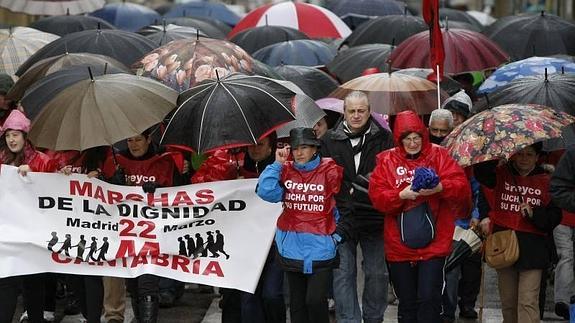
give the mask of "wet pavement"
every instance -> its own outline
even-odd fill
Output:
[[[160,310],[160,323],[173,323],[177,322],[194,323],[217,323],[221,322],[221,312],[218,306],[219,296],[215,293],[207,293],[198,289],[196,285],[190,284],[186,291],[175,307]],[[486,270],[485,277],[485,294],[484,301],[483,322],[490,323],[502,323],[495,271],[485,266]],[[552,282],[550,282],[547,289],[546,311],[542,322],[566,322],[553,313]],[[81,315],[63,317],[63,304],[59,304],[56,317],[56,322],[69,323],[75,323],[80,322]],[[386,311],[384,322],[397,322],[397,308],[396,304],[391,304]],[[131,306],[127,303],[125,322],[131,322],[133,318]],[[13,322],[16,323],[22,311],[21,301],[16,316]],[[468,320],[460,319],[455,322],[463,323],[472,322],[479,322],[479,320]],[[479,298],[475,308],[479,311],[480,303]]]

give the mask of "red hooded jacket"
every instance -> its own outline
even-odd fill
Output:
[[[56,161],[55,161],[45,154],[34,149],[30,143],[26,143],[26,145],[24,148],[24,159],[20,165],[15,165],[13,166],[28,165],[32,172],[41,172],[52,173],[58,170],[58,166]],[[0,153],[0,163],[5,163],[6,157],[3,153]]]
[[[471,209],[471,191],[468,180],[463,170],[450,156],[447,150],[437,145],[430,143],[427,129],[418,115],[412,111],[404,111],[397,115],[393,133],[397,147],[378,153],[376,166],[370,179],[369,194],[375,208],[384,213],[384,239],[387,260],[393,262],[426,260],[437,257],[444,257],[450,255],[455,221],[457,215],[468,215]],[[401,242],[397,219],[399,214],[427,201],[436,222],[436,235],[433,241],[424,248],[414,249],[408,247]],[[425,167],[432,168],[438,175],[443,188],[442,192],[427,196],[420,196],[414,201],[400,199],[399,194],[405,187],[409,186],[413,178],[413,174],[416,167]],[[422,136],[422,147],[420,153],[414,158],[409,158],[400,139],[404,135],[415,132]]]

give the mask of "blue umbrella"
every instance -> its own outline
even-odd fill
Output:
[[[147,7],[138,4],[127,2],[123,2],[121,3],[115,3],[107,4],[101,9],[95,11],[89,14],[91,16],[97,17],[109,22],[119,29],[130,31],[136,31],[146,26],[151,25],[156,21],[160,21],[161,17],[157,12]]]
[[[484,94],[493,92],[515,79],[533,75],[544,74],[546,69],[548,74],[560,73],[563,71],[566,73],[575,73],[575,63],[562,59],[550,57],[533,57],[510,63],[498,69],[486,79],[476,92],[479,94]]]
[[[262,62],[271,66],[288,65],[292,65],[315,66],[324,65],[331,61],[336,56],[336,50],[323,42],[315,40],[309,40],[301,39],[299,40],[287,41],[269,45],[254,52],[252,56]]]
[[[344,21],[350,28],[355,29],[357,26],[373,17],[379,16],[396,15],[401,15],[406,13],[406,5],[405,3],[393,0],[335,0],[328,3],[327,7]]]
[[[203,1],[199,1],[195,2],[188,2],[175,6],[163,16],[170,18],[177,17],[185,17],[189,16],[196,17],[205,17],[219,20],[231,26],[235,26],[239,21],[240,17],[223,4]]]

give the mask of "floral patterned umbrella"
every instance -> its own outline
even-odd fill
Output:
[[[251,56],[238,46],[228,41],[204,38],[197,39],[186,39],[173,41],[149,53],[131,67],[135,70],[143,69],[143,76],[151,77],[180,92],[187,90],[203,80],[216,78],[216,71],[220,77],[236,72],[241,72],[247,74],[253,74],[253,64]]]
[[[575,122],[575,117],[569,115],[541,105],[527,104],[508,104],[486,110],[469,118],[462,124],[453,130],[445,139],[442,144],[449,150],[452,157],[463,167],[486,161],[498,159],[508,159],[516,152],[534,143],[548,139],[562,137],[562,128]]]

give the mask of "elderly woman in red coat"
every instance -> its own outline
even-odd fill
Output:
[[[469,214],[465,210],[470,207],[471,192],[465,173],[449,155],[446,149],[429,142],[428,132],[420,117],[414,111],[405,111],[397,115],[394,127],[394,136],[396,147],[380,153],[377,157],[377,164],[370,179],[369,194],[375,208],[384,213],[384,244],[392,283],[399,300],[398,317],[399,322],[441,322],[441,304],[444,279],[443,270],[446,257],[450,254],[456,214]],[[416,188],[412,183],[418,168],[432,174],[436,181],[432,187]]]

